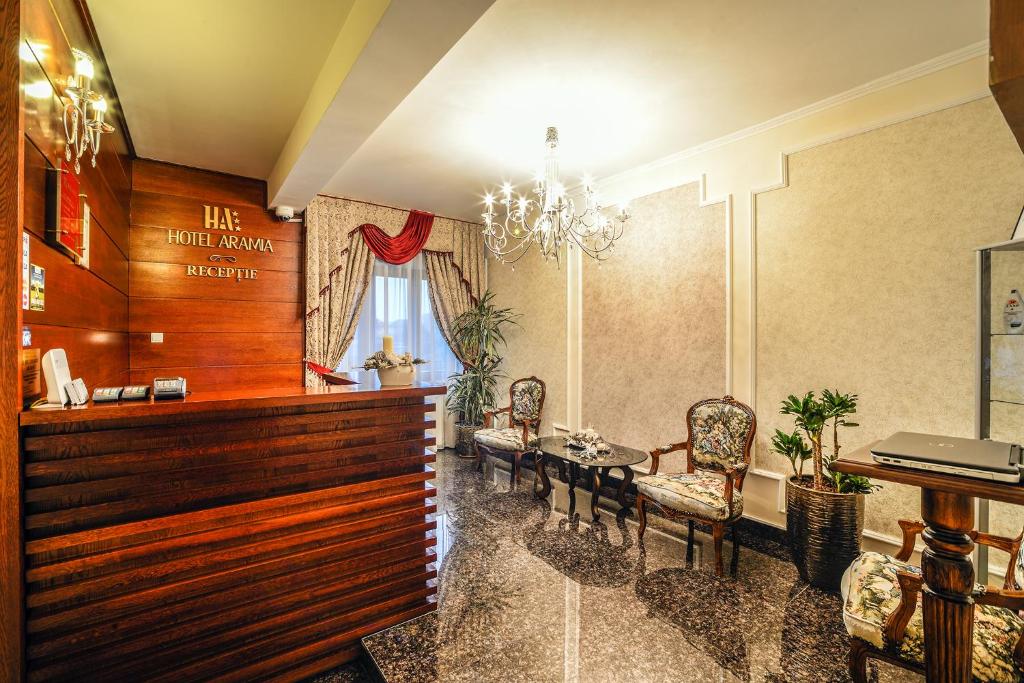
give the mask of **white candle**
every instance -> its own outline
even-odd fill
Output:
[[[386,353],[393,353],[393,336],[384,335],[382,339],[383,347],[383,351]]]

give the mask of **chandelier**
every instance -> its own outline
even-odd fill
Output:
[[[75,61],[75,74],[68,77],[65,92],[70,100],[65,106],[63,114],[63,123],[66,137],[65,158],[68,162],[74,159],[74,171],[80,173],[80,160],[87,150],[91,150],[91,166],[96,167],[96,158],[99,152],[101,135],[113,132],[114,128],[103,121],[107,108],[106,99],[89,88],[94,75],[94,61],[83,51],[71,48]]]
[[[558,260],[563,244],[569,249],[578,248],[586,255],[599,261],[606,259],[616,240],[621,237],[625,223],[630,217],[624,204],[613,217],[606,216],[591,178],[585,177],[582,185],[581,210],[577,212],[576,201],[568,195],[559,178],[558,159],[558,133],[556,127],[547,127],[545,168],[535,176],[531,196],[516,194],[510,182],[504,182],[497,198],[489,192],[484,199],[484,244],[503,263],[513,264],[536,245],[546,260]]]

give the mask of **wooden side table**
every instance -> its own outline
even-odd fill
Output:
[[[834,470],[865,476],[875,480],[890,481],[921,488],[921,517],[926,526],[923,536],[926,547],[922,554],[923,594],[923,617],[925,648],[925,666],[928,681],[965,683],[972,680],[972,649],[974,618],[973,592],[975,576],[971,555],[974,545],[968,534],[974,527],[975,498],[980,498],[1024,505],[1024,486],[878,464],[870,454],[872,444],[840,457],[833,465]]]

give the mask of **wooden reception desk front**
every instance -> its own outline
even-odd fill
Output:
[[[194,394],[185,400],[96,406],[22,413],[26,598],[27,680],[300,680],[356,657],[361,636],[433,610],[435,594],[433,477],[428,396],[445,393],[441,386],[370,389],[355,386]]]

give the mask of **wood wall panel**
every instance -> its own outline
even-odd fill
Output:
[[[222,299],[245,301],[257,301],[296,302],[300,301],[301,274],[295,272],[260,270],[256,278],[238,281],[214,277],[188,276],[184,265],[132,261],[130,265],[130,293],[133,298]],[[240,258],[238,264],[201,262],[194,265],[216,267],[246,267]],[[253,329],[259,329],[254,323]]]
[[[43,352],[56,347],[65,348],[73,377],[81,376],[91,389],[98,384],[122,383],[127,380],[129,365],[128,322],[129,284],[128,251],[130,203],[130,140],[116,105],[109,116],[117,131],[104,137],[96,167],[91,166],[89,153],[81,161],[80,186],[91,209],[89,269],[83,269],[45,242],[45,197],[46,171],[64,159],[64,136],[59,99],[38,100],[25,96],[23,211],[23,229],[31,234],[30,261],[45,268],[45,310],[23,312],[24,324],[32,333],[32,346]],[[22,38],[46,48],[36,52],[37,60],[22,61],[24,83],[47,79],[58,93],[67,74],[74,72],[71,45],[89,52],[96,62],[97,78],[93,81],[112,103],[118,100],[83,5],[77,1],[22,0]]]
[[[427,395],[441,392],[440,388],[391,393],[366,392],[338,404],[332,396],[314,396],[311,404],[254,408],[244,399],[185,414],[148,415],[127,426],[118,412],[93,407],[83,421],[68,423],[61,414],[23,428],[26,466],[25,505],[28,681],[90,680],[295,680],[298,672],[308,677],[357,657],[360,637],[433,610],[436,581],[435,528],[430,445]]]
[[[153,298],[133,300],[130,310],[130,326],[132,330],[157,330],[167,332],[242,332],[252,329],[254,321],[258,321],[259,329],[264,332],[296,332],[296,321],[301,315],[302,302],[235,301],[215,299],[199,300]]]
[[[284,363],[278,364],[263,363],[254,365],[226,365],[201,367],[191,366],[181,366],[146,368],[133,368],[130,373],[130,381],[134,384],[151,384],[154,377],[188,377],[188,386],[213,387],[223,387],[235,385],[242,385],[254,388],[263,388],[297,386],[303,384],[304,376],[301,366],[296,363]]]
[[[240,234],[256,238],[271,238],[274,242],[302,242],[301,223],[277,222],[262,205],[248,205],[213,201],[199,192],[192,196],[161,195],[135,190],[132,203],[132,225],[203,231],[203,204],[217,205],[237,212],[242,228]],[[220,176],[226,179],[230,176]]]
[[[95,386],[125,385],[128,375],[128,370],[124,362],[129,352],[127,333],[51,325],[31,325],[33,348],[47,349],[54,348],[65,348],[73,376],[82,378],[90,390]]]
[[[189,168],[146,159],[136,159],[133,164],[132,191],[183,197],[201,197],[211,202],[234,204],[265,206],[266,196],[265,183],[251,179],[245,179],[215,172]]]
[[[169,243],[167,228],[133,225],[131,229],[131,238],[132,260],[136,262],[149,262],[183,264],[205,263],[212,249],[205,247]],[[301,242],[282,241],[274,239],[272,242],[273,252],[244,252],[244,258],[247,266],[267,270],[273,270],[286,266],[297,266],[303,257],[303,246]]]
[[[46,269],[47,290],[46,295],[46,311],[26,310],[23,315],[25,323],[32,325],[55,325],[93,330],[128,332],[128,300],[125,293],[98,278],[95,273],[76,265],[67,257],[50,248],[33,234],[30,238],[32,262]],[[55,291],[51,296],[50,287],[51,279],[56,286]]]
[[[287,363],[299,363],[302,359],[302,333],[237,332],[216,334],[213,338],[217,344],[209,345],[210,335],[203,333],[190,333],[175,332],[164,334],[163,344],[152,344],[148,334],[130,334],[131,355],[134,369],[168,366],[214,366],[224,364],[226,359],[237,364],[245,365]]]
[[[20,72],[18,45],[20,38],[20,0],[4,0],[0,5],[0,320],[0,417],[0,679],[13,682],[22,680],[24,667],[24,593],[21,518],[21,459],[19,451],[18,416],[21,406],[19,360],[21,341],[21,255],[23,212],[23,151],[24,141],[19,84]]]
[[[148,383],[155,376],[184,376],[194,390],[251,386],[300,386],[303,380],[301,361],[304,351],[302,302],[304,298],[302,224],[277,222],[265,208],[265,182],[147,160],[137,160],[133,170],[130,281],[131,380]],[[222,235],[271,240],[274,252],[168,244],[168,230],[182,230],[210,235],[215,246]],[[240,231],[210,230],[204,224],[204,204],[238,212]],[[258,269],[255,279],[233,279],[188,275],[187,266]],[[214,254],[236,257],[236,263],[210,261]],[[164,332],[164,343],[150,343],[152,332]]]

